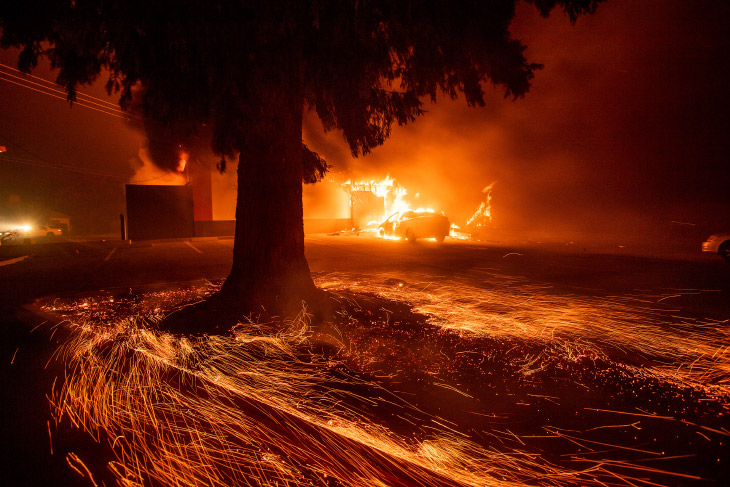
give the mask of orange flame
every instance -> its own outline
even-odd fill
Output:
[[[492,198],[491,193],[496,181],[481,190],[485,195],[485,200],[481,202],[480,206],[467,222],[467,227],[475,226],[476,227],[482,227],[491,224],[492,220],[492,211],[491,202]]]
[[[188,162],[189,156],[189,154],[185,151],[181,149],[178,153],[178,164],[176,168],[176,171],[181,174],[185,171]]]
[[[397,212],[411,211],[426,212],[435,212],[430,208],[422,208],[414,209],[406,198],[409,193],[407,189],[396,182],[389,174],[383,180],[372,180],[353,182],[349,180],[342,185],[349,193],[358,192],[365,192],[370,191],[374,195],[383,199],[383,210],[376,221],[370,222],[372,224],[380,224],[390,216]]]
[[[155,165],[151,158],[147,149],[143,147],[138,150],[138,157],[130,160],[130,164],[137,166],[135,173],[128,183],[132,184],[153,185],[185,185],[187,181],[183,173],[187,163],[187,153],[181,152],[177,167],[175,171],[164,170]]]

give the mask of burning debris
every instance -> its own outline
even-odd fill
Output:
[[[390,216],[399,211],[410,210],[410,205],[405,198],[408,194],[407,190],[388,175],[384,179],[354,182],[348,181],[341,186],[350,194],[352,219],[356,227],[366,229],[376,227]]]
[[[492,208],[491,204],[492,196],[492,190],[496,182],[493,182],[482,190],[485,199],[481,202],[479,207],[476,211],[467,221],[466,226],[468,230],[470,228],[475,229],[480,229],[485,228],[492,223]]]

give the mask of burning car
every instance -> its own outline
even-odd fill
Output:
[[[414,241],[419,238],[433,238],[440,242],[449,234],[450,228],[450,223],[448,218],[442,213],[438,213],[432,210],[411,210],[396,212],[380,224],[378,231],[379,236],[386,238],[390,238],[405,239],[409,241]]]
[[[708,237],[702,244],[702,251],[705,252],[715,253],[720,255],[730,262],[730,232],[726,232],[724,233],[714,234]]]

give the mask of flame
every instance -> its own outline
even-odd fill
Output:
[[[422,208],[414,209],[406,198],[409,194],[407,189],[395,181],[389,174],[383,180],[367,180],[355,182],[349,180],[342,184],[345,189],[351,193],[358,192],[365,192],[370,191],[373,195],[383,198],[383,210],[377,220],[368,223],[368,225],[378,225],[384,221],[390,216],[397,212],[413,211],[420,212],[436,212],[431,208]],[[421,196],[417,192],[415,196]]]
[[[138,167],[129,182],[131,184],[154,185],[185,185],[188,181],[183,173],[187,164],[188,154],[180,150],[178,163],[175,171],[164,170],[155,165],[147,149],[143,147],[138,150],[138,157],[130,161],[130,164]]]
[[[383,199],[383,207],[382,211],[375,220],[367,222],[366,228],[374,230],[389,217],[397,212],[414,211],[419,213],[424,212],[437,212],[432,208],[414,207],[408,199],[409,191],[388,174],[383,179],[377,180],[347,181],[341,185],[353,196],[355,192],[370,192],[375,196]],[[475,230],[490,227],[493,221],[492,206],[492,191],[496,183],[496,180],[482,189],[483,199],[478,208],[467,221],[464,227],[451,223],[449,236],[456,239],[465,240],[476,238],[471,234]],[[398,236],[382,236],[387,239],[400,240]],[[416,198],[420,198],[420,193],[414,193]]]
[[[185,151],[181,149],[178,153],[178,164],[176,168],[177,172],[181,174],[185,171],[188,162],[189,156],[189,154]]]
[[[491,193],[496,181],[483,188],[482,192],[485,196],[485,200],[481,202],[479,207],[467,222],[467,227],[483,227],[492,223],[492,211],[491,202],[492,198]]]

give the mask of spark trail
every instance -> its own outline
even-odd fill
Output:
[[[590,485],[698,485],[705,474],[673,469],[671,445],[647,445],[626,435],[640,430],[649,436],[669,423],[705,435],[710,446],[683,452],[692,457],[727,443],[727,351],[710,327],[681,342],[683,321],[668,323],[664,313],[634,304],[635,297],[603,299],[552,296],[546,289],[507,279],[479,290],[458,282],[440,282],[437,286],[409,275],[409,282],[385,276],[322,275],[317,284],[334,291],[343,305],[337,321],[313,328],[305,313],[284,325],[241,322],[229,335],[179,336],[158,331],[154,325],[170,308],[208,296],[216,286],[197,286],[181,290],[47,302],[42,308],[62,319],[71,337],[57,354],[66,363],[67,375],[51,397],[57,419],[83,429],[112,452],[106,471],[119,485],[223,485],[350,486],[373,485],[435,486]],[[664,401],[676,414],[640,413],[619,398],[608,404],[584,394],[580,408],[582,431],[559,416],[576,406],[566,404],[575,391],[585,387],[610,389],[620,396],[627,389],[650,386],[674,398],[676,391],[694,391],[684,406],[702,404],[703,410],[689,419],[672,400]],[[627,329],[639,323],[646,334],[654,328],[674,328],[671,345],[659,346],[650,334],[638,340]],[[639,350],[647,366],[621,360]],[[656,359],[672,355],[678,357],[672,367]],[[420,316],[398,302],[414,305]]]

